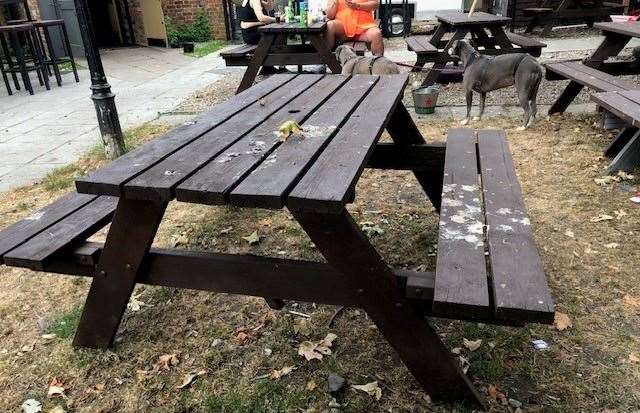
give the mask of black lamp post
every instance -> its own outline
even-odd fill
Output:
[[[96,111],[98,123],[105,147],[106,155],[108,159],[114,159],[125,153],[124,141],[117,110],[115,105],[114,94],[112,93],[105,74],[98,49],[96,45],[95,36],[92,23],[88,10],[87,0],[74,0],[77,17],[84,46],[85,53],[91,77],[91,87],[92,93],[91,98],[94,103]]]

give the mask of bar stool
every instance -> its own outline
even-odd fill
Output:
[[[0,26],[0,44],[4,58],[2,63],[4,72],[13,74],[17,86],[15,74],[20,73],[24,85],[31,95],[34,94],[29,75],[29,71],[36,71],[40,84],[45,86],[47,90],[50,90],[49,80],[43,56],[36,39],[37,33],[35,28],[31,23],[16,25]],[[10,88],[8,81],[4,82],[9,92]]]
[[[47,50],[48,53],[43,53],[45,65],[50,74],[50,68],[53,68],[57,84],[61,86],[62,82],[58,65],[64,63],[70,63],[71,65],[75,80],[78,84],[79,80],[76,66],[72,52],[70,43],[64,20],[60,19],[53,19],[49,20],[36,21],[32,23],[36,30],[37,36],[39,39],[41,32],[44,36]],[[55,48],[51,38],[50,28],[54,27],[58,27],[61,32],[66,56],[56,56]]]

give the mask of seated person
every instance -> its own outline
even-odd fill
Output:
[[[378,8],[379,0],[328,0],[325,9],[328,20],[326,37],[327,43],[329,48],[333,49],[337,44],[346,40],[355,41],[363,41],[368,44],[372,53],[377,56],[382,56],[384,53],[384,45],[381,30],[378,28],[374,18],[374,11]]]
[[[258,44],[260,38],[260,34],[258,30],[258,26],[276,22],[275,18],[270,16],[269,13],[273,10],[274,6],[273,0],[243,0],[241,7],[238,8],[238,15],[240,19],[240,24],[243,40],[247,44]]]

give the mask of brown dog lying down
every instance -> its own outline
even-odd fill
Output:
[[[351,46],[342,45],[335,48],[335,53],[338,60],[342,66],[342,75],[365,74],[382,75],[399,74],[398,66],[393,62],[386,58],[381,56],[358,56]]]

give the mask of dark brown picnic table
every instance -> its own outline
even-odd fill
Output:
[[[458,59],[450,55],[448,51],[456,40],[460,40],[470,35],[472,44],[481,54],[494,55],[512,53],[528,53],[534,56],[540,56],[542,47],[547,46],[537,41],[512,33],[505,32],[504,28],[512,19],[483,12],[477,12],[472,14],[457,12],[444,12],[436,14],[439,24],[437,30],[431,37],[425,36],[411,36],[406,39],[408,49],[417,53],[418,58],[414,70],[419,71],[428,62],[434,63],[428,72],[423,82],[423,87],[436,83],[441,75],[447,72],[454,77],[462,74],[464,68],[457,66],[446,66],[451,62],[457,63]]]
[[[446,143],[427,144],[401,101],[408,75],[386,76],[299,75],[287,74],[272,76],[196,118],[76,181],[77,192],[66,196],[0,232],[0,263],[47,272],[94,277],[74,340],[76,346],[105,348],[111,345],[136,283],[264,297],[272,308],[281,307],[284,299],[363,308],[428,394],[435,399],[483,401],[424,316],[433,316],[519,327],[529,322],[552,323],[554,309],[503,130],[451,129]],[[150,248],[168,203],[173,200],[209,205],[230,205],[242,208],[288,209],[328,263],[255,256],[154,248]],[[354,200],[357,182],[365,168],[411,171],[441,216],[436,273],[392,268],[383,260],[346,207]],[[291,119],[301,124],[304,133],[282,141],[277,132],[282,123]],[[104,245],[86,240],[109,221],[111,225]],[[390,134],[390,142],[379,142],[384,129]]]
[[[561,0],[555,8],[550,6],[555,2],[552,0],[544,0],[539,7],[530,7],[523,10],[524,16],[532,18],[525,29],[525,33],[532,33],[537,26],[544,26],[541,35],[546,37],[550,34],[556,22],[561,19],[583,19],[586,23],[588,27],[592,27],[595,20],[605,20],[610,21],[610,15],[620,13],[625,9],[624,4],[616,2],[609,2],[601,0]]]
[[[640,37],[640,22],[603,22],[597,23],[593,27],[599,28],[605,37],[592,54],[581,62],[568,62],[575,67],[567,67],[563,77],[572,79],[550,108],[549,114],[564,112],[580,92],[584,86],[594,87],[600,91],[607,91],[616,90],[607,85],[601,85],[597,75],[597,71],[612,75],[625,75],[640,74],[640,65],[638,61],[612,62],[606,62],[611,58],[616,56],[625,48],[632,38]],[[547,70],[547,77],[553,80],[557,79],[550,77],[550,66],[567,65],[567,62],[546,64]],[[616,80],[610,76],[606,78],[608,83],[626,83],[621,79]],[[585,65],[589,70],[579,69]],[[622,89],[629,87],[622,85]]]
[[[310,25],[303,25],[297,21],[289,23],[273,23],[260,27],[261,39],[246,70],[237,92],[245,90],[252,85],[261,67],[266,66],[305,65],[326,64],[333,73],[341,73],[341,66],[334,55],[327,46],[324,39],[327,22],[317,22]],[[292,36],[299,36],[303,43],[289,43]]]

